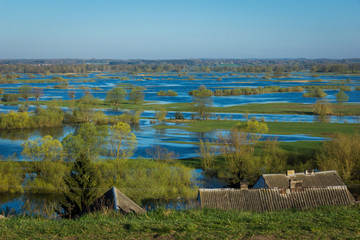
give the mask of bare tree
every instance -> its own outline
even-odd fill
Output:
[[[41,97],[43,93],[43,89],[39,88],[34,88],[33,93],[34,91],[34,95],[36,99],[36,101],[38,101],[40,97]]]

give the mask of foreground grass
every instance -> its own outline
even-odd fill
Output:
[[[182,211],[158,210],[137,216],[133,215],[124,216],[114,214],[100,215],[102,214],[89,215],[73,221],[65,220],[55,220],[32,217],[15,217],[5,220],[0,220],[0,239],[124,239],[151,239],[155,238],[164,239],[270,239],[356,239],[360,238],[360,206],[350,206],[322,207],[317,209],[304,211],[291,210],[262,213],[217,210],[213,209],[197,209]]]

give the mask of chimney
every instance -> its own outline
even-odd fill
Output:
[[[248,190],[248,183],[243,181],[244,182],[240,182],[240,190]]]
[[[307,175],[314,175],[315,173],[314,169],[308,169],[304,171],[304,174]]]
[[[295,175],[295,170],[287,170],[286,175],[288,176]]]
[[[290,179],[289,182],[289,188],[291,189],[298,188],[302,188],[302,180],[292,179]]]

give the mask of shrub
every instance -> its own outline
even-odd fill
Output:
[[[24,174],[21,167],[19,163],[15,162],[5,161],[1,161],[0,164],[0,192],[6,192],[10,193],[23,192],[22,184],[24,179]]]
[[[19,95],[17,94],[13,94],[9,93],[11,94],[4,94],[2,100],[2,101],[7,102],[11,102],[18,101]]]
[[[182,120],[184,119],[183,113],[179,112],[175,112],[175,119]]]
[[[317,153],[316,157],[317,163],[321,170],[336,170],[344,181],[348,183],[353,182],[360,182],[360,163],[359,159],[360,153],[360,137],[358,133],[353,135],[341,134],[336,134],[332,140],[324,142],[321,150]]]

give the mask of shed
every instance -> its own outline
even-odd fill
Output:
[[[323,187],[346,186],[336,171],[323,171],[315,172],[312,170],[306,170],[301,173],[296,173],[292,170],[288,170],[286,174],[263,174],[258,180],[253,187],[254,188],[289,188],[289,182],[296,180],[301,182],[302,187]]]
[[[101,210],[106,209],[113,209],[117,212],[126,213],[141,213],[146,211],[122,193],[121,191],[114,187],[113,187],[91,204],[90,208],[92,212]]]

